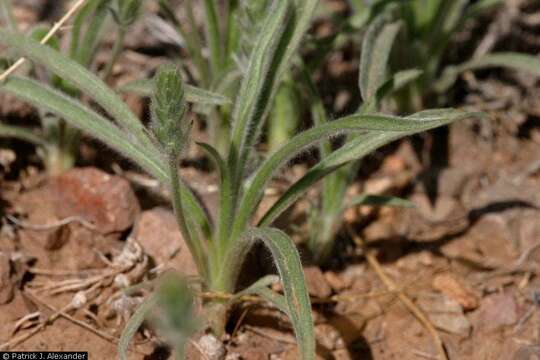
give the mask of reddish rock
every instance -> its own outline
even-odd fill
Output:
[[[518,306],[512,294],[508,293],[503,293],[499,294],[495,294],[487,297],[482,301],[480,308],[480,323],[485,330],[494,330],[504,326],[509,326],[515,324],[518,320],[519,317],[518,312]]]
[[[316,341],[318,345],[329,351],[338,349],[345,348],[345,343],[340,334],[334,327],[329,324],[318,324],[315,328]]]
[[[350,284],[345,281],[341,275],[333,271],[328,271],[324,273],[325,279],[332,289],[333,290],[337,293],[347,288]]]
[[[327,282],[322,272],[319,267],[313,266],[309,266],[304,268],[304,272],[309,293],[313,296],[320,298],[327,298],[332,294],[332,290],[330,286]]]
[[[169,210],[160,207],[142,212],[135,225],[132,235],[144,249],[146,253],[153,258],[157,265],[161,265],[170,266],[180,271],[185,275],[198,275],[197,268],[189,250],[179,230],[174,214]]]
[[[427,314],[427,315],[435,327],[444,331],[462,336],[469,336],[471,329],[471,324],[468,319],[463,313],[462,308],[458,302],[444,295],[433,294],[429,294],[419,299],[419,305]]]
[[[136,197],[127,180],[117,176],[111,175],[94,168],[87,168],[76,168],[69,171],[52,180],[51,187],[55,194],[55,211],[57,216],[62,218],[78,216],[95,225],[97,231],[104,234],[123,231],[132,226],[136,217],[141,211]]]
[[[102,234],[74,222],[61,226],[53,226],[62,218],[54,213],[58,201],[57,192],[51,190],[51,184],[47,183],[43,186],[21,194],[14,202],[18,213],[23,214],[20,218],[26,224],[37,226],[51,226],[45,230],[33,230],[20,225],[17,232],[19,245],[23,253],[36,259],[41,267],[66,270],[78,270],[103,267],[105,265],[97,253],[105,254],[109,253],[114,249],[121,249],[123,242],[118,241],[118,233]]]
[[[473,310],[477,308],[479,301],[477,297],[471,289],[464,285],[463,281],[459,280],[456,276],[448,273],[435,276],[432,283],[433,287],[450,298],[456,301],[462,306],[464,310]]]

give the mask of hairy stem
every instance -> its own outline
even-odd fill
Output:
[[[171,190],[171,195],[174,213],[182,235],[193,257],[198,268],[199,274],[203,275],[206,273],[205,258],[202,244],[198,241],[194,241],[193,237],[189,230],[182,204],[181,186],[177,163],[179,159],[175,156],[169,156],[168,163],[169,161],[169,171]]]

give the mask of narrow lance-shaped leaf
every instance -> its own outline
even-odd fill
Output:
[[[259,226],[266,226],[270,224],[284,211],[290,206],[310,188],[315,183],[329,174],[351,161],[356,160],[368,154],[374,150],[399,138],[445,125],[458,120],[473,117],[480,117],[483,115],[479,113],[443,109],[441,110],[424,111],[402,119],[402,121],[410,123],[417,128],[402,133],[388,132],[380,132],[374,131],[359,135],[331,154],[322,160],[308,171],[304,176],[291,186],[272,206],[259,221]]]
[[[139,147],[124,136],[124,132],[102,116],[73,99],[47,86],[33,80],[12,76],[0,86],[0,92],[7,92],[38,107],[52,112],[65,120],[71,125],[83,131],[124,155],[157,179],[164,183],[168,182],[168,175],[165,167],[160,160],[161,156],[156,152],[151,152],[147,149]],[[210,224],[206,213],[195,196],[187,187],[183,184],[182,193],[186,210],[192,214],[207,236],[210,231]]]
[[[380,115],[366,115],[356,114],[309,129],[297,135],[266,159],[256,172],[239,206],[231,237],[235,238],[243,231],[261,198],[266,184],[274,173],[290,159],[315,143],[329,137],[350,132],[372,131],[379,132],[387,132],[388,136],[398,133],[400,137],[446,124],[463,116],[463,112],[446,110],[441,112],[436,111],[428,112],[422,112],[406,118]],[[344,155],[349,157],[346,162],[354,159],[352,150]],[[321,161],[328,162],[335,158],[330,156]]]
[[[64,56],[59,52],[32,39],[23,35],[10,32],[0,28],[0,43],[12,47],[25,56],[48,68],[48,69],[64,79],[69,81],[81,91],[92,98],[110,114],[122,128],[128,130],[128,134],[134,136],[141,146],[151,149],[153,146],[145,131],[144,127],[137,117],[133,114],[119,96],[96,76],[75,61]]]
[[[220,176],[220,189],[219,196],[220,202],[219,207],[217,236],[215,237],[216,255],[224,254],[226,251],[226,245],[227,237],[230,231],[234,215],[230,198],[233,191],[232,189],[233,185],[231,179],[231,175],[227,165],[217,150],[209,144],[201,143],[196,143],[200,146],[208,153],[217,165]]]
[[[231,103],[230,99],[223,95],[197,87],[190,85],[185,85],[185,97],[187,102],[211,105],[226,105]],[[153,87],[153,83],[152,79],[142,79],[129,82],[119,88],[119,91],[124,92],[129,92],[144,96],[151,96]]]
[[[365,205],[370,206],[384,206],[401,207],[410,208],[415,207],[414,203],[408,200],[392,196],[374,195],[365,194],[356,196],[349,200],[342,209],[345,210],[348,208],[352,207]]]
[[[17,31],[18,27],[16,20],[14,16],[13,11],[11,0],[0,0],[0,13],[4,19],[4,21],[7,23],[7,27],[12,31]]]
[[[7,125],[0,122],[0,137],[14,138],[25,141],[31,143],[35,145],[43,145],[47,144],[43,137],[41,137],[32,131],[26,128],[15,126]]]
[[[193,292],[188,283],[187,279],[179,274],[170,273],[165,275],[160,281],[157,291],[157,302],[155,310],[150,314],[149,319],[158,332],[158,334],[166,339],[167,343],[171,345],[175,350],[177,359],[184,359],[184,347],[190,336],[198,330],[201,325],[195,315],[194,296]]]
[[[174,10],[171,5],[169,0],[159,0],[159,6],[166,19],[174,25],[181,38],[185,41],[186,48],[198,71],[200,83],[204,86],[209,86],[209,81],[208,77],[209,67],[207,61],[204,59],[202,46],[204,43],[199,33],[193,14],[192,5],[191,0],[186,1],[185,5],[187,20],[187,24],[182,24],[176,15]],[[191,31],[185,31],[183,25],[190,30]]]
[[[133,160],[147,171],[161,180],[166,179],[166,174],[164,169],[155,158],[155,154],[149,154],[146,149],[139,148],[127,139],[121,130],[102,116],[93,111],[71,98],[47,86],[32,80],[18,77],[10,77],[7,81],[0,86],[0,92],[7,92],[21,99],[29,102],[39,108],[48,110],[58,115],[74,126],[103,142]]]
[[[247,110],[248,116],[234,116],[233,131],[233,145],[231,149],[233,157],[232,162],[236,169],[235,173],[237,178],[241,178],[243,174],[243,168],[250,148],[258,138],[265,116],[277,90],[280,79],[292,62],[292,58],[296,52],[302,39],[309,27],[319,0],[293,0],[289,1],[281,1],[273,5],[277,7],[269,12],[269,18],[273,17],[276,21],[272,24],[272,19],[261,30],[261,38],[257,39],[257,45],[250,60],[257,60],[266,48],[269,56],[263,55],[267,60],[272,62],[271,71],[260,71],[257,61],[249,62],[258,66],[250,67],[247,77],[259,78],[258,84],[254,86],[246,86],[245,90],[248,95],[253,93],[254,97],[237,108]],[[267,35],[277,40],[280,34],[284,34],[281,43],[274,50],[266,45],[263,40],[268,40]],[[287,21],[278,18],[286,15],[281,11],[286,5]],[[241,102],[246,97],[239,96]],[[288,6],[290,1],[295,6]],[[263,90],[262,96],[257,96]],[[260,78],[267,80],[261,82]],[[256,98],[259,101],[251,101]]]
[[[482,12],[492,7],[502,4],[505,0],[480,0],[468,6],[465,12],[464,17],[466,19],[473,18],[475,17]]]
[[[286,298],[282,295],[266,287],[262,287],[257,289],[256,289],[254,293],[260,296],[267,301],[273,305],[279,310],[285,314],[288,314],[288,307]]]
[[[135,311],[127,323],[123,331],[118,344],[118,351],[120,360],[127,360],[127,353],[131,340],[138,330],[151,310],[156,306],[158,299],[156,295],[151,295],[143,301]]]
[[[363,42],[359,76],[359,85],[364,101],[368,101],[374,97],[377,91],[385,81],[387,74],[387,63],[389,58],[393,43],[399,31],[400,27],[400,23],[388,23],[385,16],[380,16],[374,22],[367,31]]]
[[[206,17],[205,21],[206,39],[208,41],[210,52],[211,67],[214,75],[217,75],[220,68],[221,63],[222,59],[222,51],[220,33],[220,25],[218,19],[218,14],[215,0],[204,0],[204,8]]]
[[[504,53],[490,53],[459,65],[447,67],[438,81],[434,85],[435,90],[441,93],[444,92],[454,84],[459,74],[466,71],[492,67],[499,67],[508,68],[520,71],[524,71],[536,76],[540,76],[540,58],[532,55],[509,52]]]
[[[106,22],[108,13],[108,4],[109,0],[94,0],[89,2],[77,15],[74,21],[73,30],[71,33],[70,57],[78,62],[83,66],[87,68],[90,66],[99,42],[104,32],[102,31]],[[86,24],[85,31],[82,31],[82,26]]]
[[[271,285],[276,283],[279,281],[279,277],[275,275],[268,275],[261,278],[245,289],[236,293],[230,300],[229,302],[232,303],[239,300],[242,296],[254,294],[259,294],[262,289],[267,289]],[[287,311],[284,312],[287,313]]]
[[[270,102],[270,95],[276,79],[276,67],[282,55],[283,48],[282,37],[289,23],[289,13],[291,13],[290,0],[284,0],[274,3],[265,20],[256,42],[256,45],[252,52],[247,72],[242,82],[233,113],[232,143],[229,161],[233,164],[235,181],[240,181],[243,176],[244,166],[250,146],[256,141],[262,118]]]
[[[315,341],[313,323],[311,312],[311,306],[300,259],[298,252],[292,240],[284,233],[278,229],[270,228],[253,228],[248,231],[247,236],[254,238],[261,239],[270,251],[274,260],[283,284],[283,290],[287,305],[288,314],[295,332],[302,359],[307,360],[315,359]]]
[[[372,112],[373,109],[379,108],[380,104],[384,99],[387,96],[399,90],[407,85],[412,82],[418,79],[423,72],[420,70],[414,69],[410,69],[397,72],[378,89],[375,96],[361,106],[360,112]]]

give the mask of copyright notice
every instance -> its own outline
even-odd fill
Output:
[[[20,352],[0,352],[0,360],[88,360],[88,352],[45,352],[41,351],[25,352]]]

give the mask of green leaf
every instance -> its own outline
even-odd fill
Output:
[[[273,174],[290,159],[314,143],[335,135],[363,131],[384,132],[385,142],[418,132],[428,130],[451,122],[458,119],[472,116],[472,113],[445,109],[426,112],[421,112],[405,118],[380,115],[368,115],[356,114],[323,124],[305,131],[297,135],[286,144],[267,158],[255,173],[252,180],[241,201],[232,233],[232,239],[243,230],[261,198],[267,183]],[[332,167],[332,171],[338,166],[365,155],[365,149],[374,150],[370,147],[364,148],[363,143],[372,144],[378,137],[371,133],[367,139],[360,135],[362,143],[358,146],[363,151],[351,150],[347,147],[343,147],[337,151],[340,160],[336,163],[336,152],[323,159],[313,170],[318,173],[317,180],[321,174],[327,175],[326,170],[321,172],[320,166]],[[359,140],[353,138],[354,143],[357,144]]]
[[[401,133],[389,132],[371,131],[357,136],[348,142],[343,146],[326,157],[313,167],[300,179],[289,188],[274,204],[265,214],[259,222],[259,226],[265,226],[271,224],[277,217],[297,200],[301,196],[315,183],[329,174],[335,171],[345,164],[358,159],[368,154],[378,148],[400,138],[448,124],[455,121],[472,117],[482,117],[481,113],[467,112],[457,110],[439,109],[440,110],[424,111],[401,119],[404,123],[408,123],[412,128]]]
[[[90,66],[94,57],[99,42],[104,34],[104,26],[108,17],[108,4],[110,0],[94,0],[88,2],[77,14],[73,22],[73,28],[71,32],[70,57],[78,62],[87,69]]]
[[[282,82],[278,90],[274,99],[274,104],[272,107],[268,121],[267,136],[267,142],[271,152],[287,141],[295,134],[302,113],[300,103],[299,95],[294,83],[292,79]]]
[[[283,53],[285,45],[283,39],[291,16],[294,10],[290,5],[290,0],[285,0],[274,3],[265,20],[251,55],[249,65],[241,86],[233,112],[232,142],[231,146],[230,161],[235,167],[233,171],[234,181],[241,181],[244,174],[244,166],[252,145],[256,142],[263,118],[267,110],[273,89],[276,84],[277,69],[283,57]]]
[[[315,359],[315,340],[313,322],[311,311],[311,305],[305,282],[302,266],[298,252],[292,240],[284,233],[278,229],[270,228],[251,228],[247,233],[250,238],[256,238],[261,239],[270,251],[274,260],[283,284],[283,290],[287,305],[287,313],[289,316],[297,339],[302,359],[307,360]]]
[[[137,19],[141,13],[143,2],[142,0],[116,0],[116,8],[111,9],[113,16],[115,20],[119,26],[125,28],[133,24]]]
[[[226,105],[231,103],[230,99],[223,95],[190,85],[185,85],[185,97],[187,102],[199,104],[214,105]],[[129,92],[144,96],[151,96],[153,87],[153,81],[150,79],[142,79],[131,81],[119,88],[119,92]]]
[[[229,159],[234,169],[233,172],[235,181],[241,181],[244,175],[245,167],[251,148],[258,138],[265,116],[277,90],[281,77],[290,65],[302,39],[310,25],[318,0],[285,0],[278,2],[274,2],[265,21],[259,36],[256,40],[256,46],[252,52],[247,73],[243,81],[236,106],[233,113],[232,144],[230,151]]]
[[[389,95],[397,91],[406,86],[410,83],[416,80],[424,73],[420,70],[414,69],[410,69],[397,72],[388,80],[382,85],[378,89],[375,96],[368,101],[362,104],[359,112],[364,113],[371,113],[380,108],[380,103]]]
[[[504,53],[491,53],[456,66],[450,66],[446,68],[440,78],[433,87],[440,93],[444,92],[454,84],[459,74],[466,71],[494,67],[502,67],[527,72],[535,76],[540,76],[540,57],[531,55],[509,52]]]
[[[353,207],[364,205],[377,206],[385,206],[400,207],[411,208],[416,207],[414,203],[408,200],[392,196],[372,195],[365,194],[363,195],[356,196],[349,200],[345,206],[343,206],[343,210],[348,208]]]
[[[127,351],[131,340],[138,330],[144,321],[146,317],[150,312],[156,305],[158,299],[156,295],[150,295],[142,302],[127,323],[123,331],[118,344],[118,351],[120,360],[127,360]]]
[[[166,178],[165,168],[155,159],[160,157],[155,153],[149,153],[148,149],[141,148],[129,140],[121,130],[102,116],[84,106],[79,102],[47,86],[32,80],[19,77],[11,77],[0,85],[0,92],[6,92],[30,103],[39,108],[48,110],[63,118],[73,126],[91,135],[131,159],[137,164],[156,177],[162,180]]]
[[[231,201],[231,195],[233,191],[230,171],[227,165],[217,150],[209,144],[201,143],[196,143],[200,146],[209,154],[216,164],[220,175],[219,211],[218,218],[218,227],[215,247],[217,247],[216,256],[223,254],[225,255],[227,239],[230,232],[234,216],[233,205]],[[222,259],[214,259],[219,263]]]
[[[473,18],[480,14],[484,11],[493,7],[503,4],[504,0],[479,0],[469,6],[468,7],[465,12],[465,16],[464,16],[466,19]]]
[[[186,14],[187,20],[185,26],[191,31],[186,31],[182,25],[184,25],[177,17],[174,10],[168,0],[159,0],[159,7],[165,18],[171,22],[175,27],[180,36],[185,42],[186,48],[198,71],[199,79],[200,83],[206,86],[210,86],[209,75],[209,66],[203,55],[203,48],[204,43],[199,33],[197,24],[193,12],[191,0],[187,0],[185,4]]]
[[[173,346],[178,359],[183,359],[185,345],[190,336],[196,332],[200,327],[199,321],[195,316],[194,295],[186,280],[181,274],[166,274],[160,282],[157,292],[157,296],[156,311],[153,311],[150,317],[152,324],[157,328],[159,335],[163,336],[167,341],[167,343]]]
[[[286,298],[282,295],[277,293],[266,287],[262,288],[258,288],[255,293],[260,296],[273,305],[282,312],[288,315],[289,312]]]
[[[238,301],[242,296],[254,294],[259,294],[262,289],[268,289],[268,285],[269,286],[279,281],[279,277],[275,275],[268,275],[261,278],[245,289],[236,293],[229,302],[232,303]]]
[[[14,17],[12,5],[11,0],[0,0],[0,13],[4,19],[5,23],[7,23],[7,27],[12,31],[17,31],[18,27],[18,25],[15,17]]]
[[[388,95],[401,89],[406,86],[410,83],[416,80],[422,75],[423,71],[416,69],[410,69],[406,70],[403,70],[396,73],[385,83],[377,90],[376,98],[379,103]]]
[[[388,23],[386,16],[382,15],[376,19],[367,31],[363,42],[360,66],[359,79],[359,85],[364,101],[369,101],[375,96],[377,91],[385,81],[387,74],[387,69],[388,61],[393,44],[401,26],[399,22]]]
[[[222,40],[220,36],[220,25],[218,19],[218,13],[215,0],[204,0],[205,20],[206,40],[208,41],[210,52],[211,65],[214,76],[216,76],[220,70],[222,59],[222,50],[221,44]]]
[[[52,112],[65,120],[73,126],[85,132],[91,136],[101,141],[113,149],[119,152],[162,182],[167,184],[169,180],[167,170],[163,164],[161,155],[154,148],[150,149],[138,146],[127,138],[123,131],[102,116],[73,99],[47,86],[32,80],[13,76],[0,85],[0,92],[7,92],[38,107]],[[208,236],[210,232],[210,223],[206,213],[193,193],[182,183],[182,195],[187,212],[192,217],[194,222],[200,225],[205,235]]]
[[[93,99],[108,112],[123,129],[127,130],[127,134],[124,133],[124,137],[132,135],[135,138],[130,140],[138,142],[141,146],[152,148],[153,145],[147,135],[143,125],[135,115],[130,110],[120,97],[96,76],[75,61],[68,58],[57,51],[30,38],[25,36],[0,29],[0,43],[14,48],[23,55],[44,66],[62,78],[71,82],[74,86]]]
[[[28,142],[36,145],[43,146],[47,144],[44,138],[38,135],[29,129],[21,127],[8,125],[0,123],[0,137],[14,138]]]

